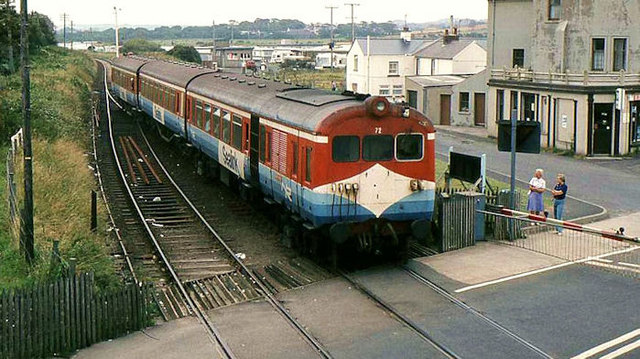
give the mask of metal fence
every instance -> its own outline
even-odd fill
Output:
[[[486,215],[496,224],[493,231],[494,240],[504,244],[529,250],[558,258],[564,260],[583,264],[609,270],[622,275],[640,278],[640,245],[631,241],[614,239],[606,236],[583,231],[577,228],[563,227],[532,220],[499,214]],[[562,229],[562,234],[558,234],[557,229]],[[513,230],[514,237],[510,237]]]
[[[92,273],[83,273],[49,282],[37,284],[29,288],[16,290],[5,290],[0,293],[0,358],[31,358],[59,356],[104,340],[111,339],[145,327],[150,321],[150,296],[153,287],[138,285],[129,285],[116,292],[104,294],[94,293],[94,278]]]

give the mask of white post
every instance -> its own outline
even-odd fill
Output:
[[[115,38],[116,54],[116,58],[119,58],[119,37],[118,18],[118,9],[115,5],[114,7],[115,21]]]

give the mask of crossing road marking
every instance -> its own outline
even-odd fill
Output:
[[[612,359],[624,354],[625,354],[640,347],[640,340],[639,340],[620,348],[613,352],[607,355],[600,358],[601,359]]]
[[[585,359],[595,355],[596,354],[611,348],[617,345],[633,338],[640,335],[640,329],[637,329],[629,333],[623,335],[619,337],[597,346],[578,355],[571,358],[572,359]],[[640,340],[635,342],[621,348],[609,354],[605,357],[600,358],[614,358],[625,353],[634,349],[640,346]],[[615,356],[614,354],[618,352]]]
[[[603,258],[625,253],[640,249],[640,246],[635,246],[630,248],[596,256],[584,258],[579,260],[566,262],[556,265],[522,273],[493,280],[472,285],[455,290],[455,293],[460,293],[479,288],[512,280],[529,276],[560,268],[576,264],[601,260]]]

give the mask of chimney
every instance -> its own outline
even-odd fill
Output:
[[[457,27],[454,27],[454,19],[452,14],[450,17],[450,28],[444,30],[443,40],[443,44],[447,44],[455,40],[459,40],[459,36]]]

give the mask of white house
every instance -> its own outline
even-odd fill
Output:
[[[357,93],[365,93],[384,96],[397,99],[404,100],[404,77],[416,74],[416,53],[434,42],[433,40],[411,39],[410,33],[404,31],[400,39],[383,39],[361,38],[355,39],[347,56],[347,72],[346,77],[347,89]]]
[[[476,40],[470,39],[461,39],[455,34],[452,36],[446,32],[444,37],[439,41],[433,43],[416,53],[417,63],[416,75],[466,75],[478,73],[486,68],[486,62],[487,52]]]

